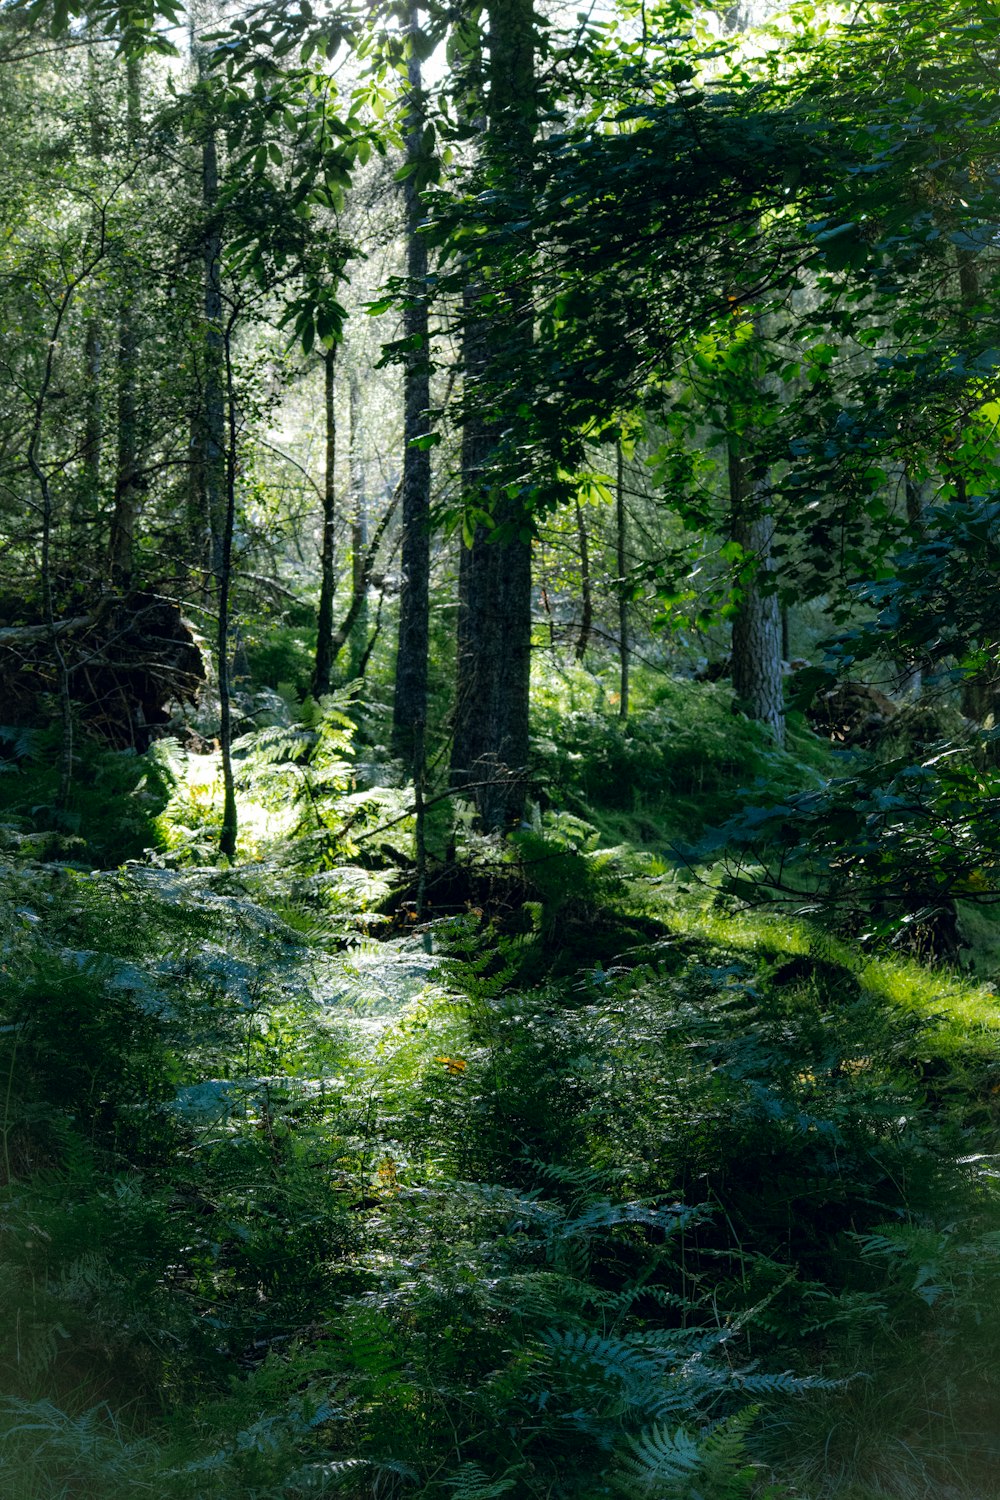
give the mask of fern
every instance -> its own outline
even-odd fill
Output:
[[[516,1486],[515,1477],[506,1476],[491,1480],[478,1463],[468,1462],[462,1464],[444,1483],[451,1491],[452,1500],[496,1500]]]
[[[648,1362],[640,1353],[622,1340],[608,1338],[582,1330],[548,1329],[540,1335],[541,1341],[550,1351],[571,1363],[592,1363],[610,1372],[624,1377],[635,1369],[646,1369]]]
[[[83,1480],[87,1488],[81,1493],[108,1493],[121,1482],[135,1481],[153,1451],[148,1443],[127,1440],[112,1410],[104,1403],[73,1416],[46,1399],[32,1402],[10,1397],[0,1400],[0,1477],[19,1475],[22,1483],[32,1471],[53,1488],[48,1493],[70,1493],[61,1489],[63,1477],[68,1483]],[[16,1490],[8,1488],[7,1493],[13,1496]]]
[[[682,1427],[672,1431],[665,1426],[653,1425],[638,1437],[630,1439],[631,1453],[620,1456],[618,1483],[628,1492],[643,1495],[662,1490],[696,1474],[702,1465],[702,1445]]]
[[[704,1500],[734,1500],[746,1494],[754,1475],[754,1468],[744,1463],[746,1433],[756,1417],[756,1408],[747,1408],[695,1437],[684,1427],[672,1429],[664,1425],[654,1425],[630,1440],[630,1452],[619,1456],[615,1482],[626,1494],[648,1500],[652,1496],[697,1496]]]
[[[327,1495],[331,1489],[357,1479],[364,1479],[370,1486],[370,1494],[384,1496],[399,1481],[411,1484],[418,1483],[418,1472],[410,1465],[395,1460],[377,1461],[365,1458],[348,1458],[304,1465],[290,1476],[288,1493]]]

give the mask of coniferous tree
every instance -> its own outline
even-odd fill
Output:
[[[409,53],[407,61],[405,220],[408,289],[403,328],[406,351],[403,378],[404,421],[403,438],[401,579],[400,612],[393,706],[393,750],[419,774],[415,756],[422,743],[427,711],[429,611],[431,461],[426,429],[430,399],[430,376],[426,280],[428,269],[427,243],[420,226],[423,215],[420,191],[428,153],[420,55],[420,7],[411,3],[409,15]]]
[[[451,769],[453,784],[469,789],[484,829],[501,830],[519,815],[523,803],[528,744],[531,624],[531,525],[515,498],[491,485],[491,467],[505,424],[494,407],[503,400],[501,370],[518,369],[518,349],[529,349],[532,335],[530,289],[509,285],[500,309],[482,282],[467,297],[465,347],[466,413],[463,437],[463,481],[467,494],[476,495],[490,512],[491,526],[478,523],[462,561],[454,735]],[[516,197],[527,191],[537,120],[535,70],[536,19],[531,0],[495,0],[487,7],[489,58],[485,104],[486,129],[481,148],[491,183]]]

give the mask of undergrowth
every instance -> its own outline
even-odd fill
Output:
[[[240,746],[246,857],[235,869],[210,868],[214,790],[187,780],[179,752],[162,750],[177,781],[153,861],[102,873],[18,857],[0,870],[0,1283],[8,1313],[1,1334],[0,1492],[15,1499],[277,1500],[296,1496],[735,1500],[995,1494],[1000,1233],[995,1186],[1000,1051],[991,990],[911,960],[869,954],[801,919],[749,913],[721,903],[710,881],[692,893],[658,855],[605,846],[592,820],[559,808],[535,809],[505,845],[479,838],[460,815],[454,836],[466,884],[443,861],[429,872],[425,920],[408,921],[413,826],[405,787],[358,784],[343,707],[332,703]],[[633,738],[650,758],[665,721],[659,704]],[[661,807],[684,794],[678,758]]]

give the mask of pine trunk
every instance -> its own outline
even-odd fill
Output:
[[[629,693],[630,651],[628,602],[626,585],[627,577],[627,522],[624,489],[624,456],[620,438],[616,446],[616,541],[618,584],[619,644],[619,719],[626,720],[629,712]]]
[[[522,534],[497,543],[481,525],[462,559],[455,720],[451,773],[454,786],[468,789],[483,829],[496,832],[516,821],[522,812],[528,748],[531,614],[531,544]],[[534,78],[534,16],[531,0],[494,0],[488,8],[490,57],[485,155],[495,182],[515,190],[528,179],[537,113]],[[531,304],[525,289],[509,289],[503,313],[485,312],[480,305],[480,288],[470,287],[466,297],[465,370],[467,416],[463,439],[463,488],[467,497],[481,497],[498,525],[518,526],[517,504],[490,491],[488,467],[500,431],[475,412],[477,386],[490,387],[493,362],[510,365],[512,349],[531,342]]]
[[[219,853],[231,861],[235,860],[238,829],[238,817],[232,760],[231,678],[229,654],[229,635],[237,461],[237,423],[232,358],[232,326],[221,332],[228,414],[228,442],[224,463],[224,494],[217,556],[216,579],[218,590],[217,652],[220,705],[220,750],[222,765],[224,798]]]
[[[575,652],[576,659],[583,661],[589,642],[593,624],[593,607],[588,538],[583,510],[577,499],[575,510],[580,554],[582,611],[579,632]]]
[[[126,251],[123,285],[119,310],[118,345],[118,435],[114,510],[109,541],[109,564],[112,578],[126,589],[131,583],[135,561],[135,538],[141,494],[139,467],[137,377],[138,373],[138,336],[136,324],[137,291],[135,269]],[[135,151],[140,129],[140,62],[133,56],[126,60],[126,140],[130,152]]]
[[[222,241],[218,210],[219,186],[218,142],[215,127],[209,122],[202,145],[202,209],[204,220],[203,257],[204,365],[199,458],[200,496],[203,508],[202,529],[209,550],[205,563],[206,585],[221,572],[226,512],[225,489],[225,422],[222,269]],[[204,77],[205,62],[199,58],[199,67]]]
[[[406,218],[409,294],[403,320],[408,352],[404,375],[404,436],[402,500],[401,598],[394,699],[393,750],[418,776],[417,756],[422,746],[427,707],[429,628],[430,513],[431,466],[429,450],[414,445],[425,432],[430,398],[426,280],[428,267],[426,243],[418,228],[423,214],[417,171],[412,170],[404,183]],[[409,17],[411,51],[408,63],[409,100],[406,141],[407,164],[416,170],[426,156],[421,68],[417,48],[419,33],[419,6],[412,4]]]

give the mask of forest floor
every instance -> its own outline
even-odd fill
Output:
[[[174,790],[175,852],[104,872],[14,849],[0,873],[4,990],[0,1053],[0,1272],[4,1301],[0,1492],[14,1500],[138,1496],[257,1500],[304,1496],[593,1497],[984,1500],[1000,1494],[1000,1201],[1000,1011],[992,982],[858,943],[805,917],[745,908],[664,861],[661,842],[609,846],[579,812],[550,811],[505,849],[470,843],[466,901],[415,923],[363,842],[307,867],[282,826],[282,859],[263,846],[232,871],[199,864],[194,783]],[[369,821],[391,822],[400,794],[381,790]],[[339,790],[343,818],[372,792]]]

